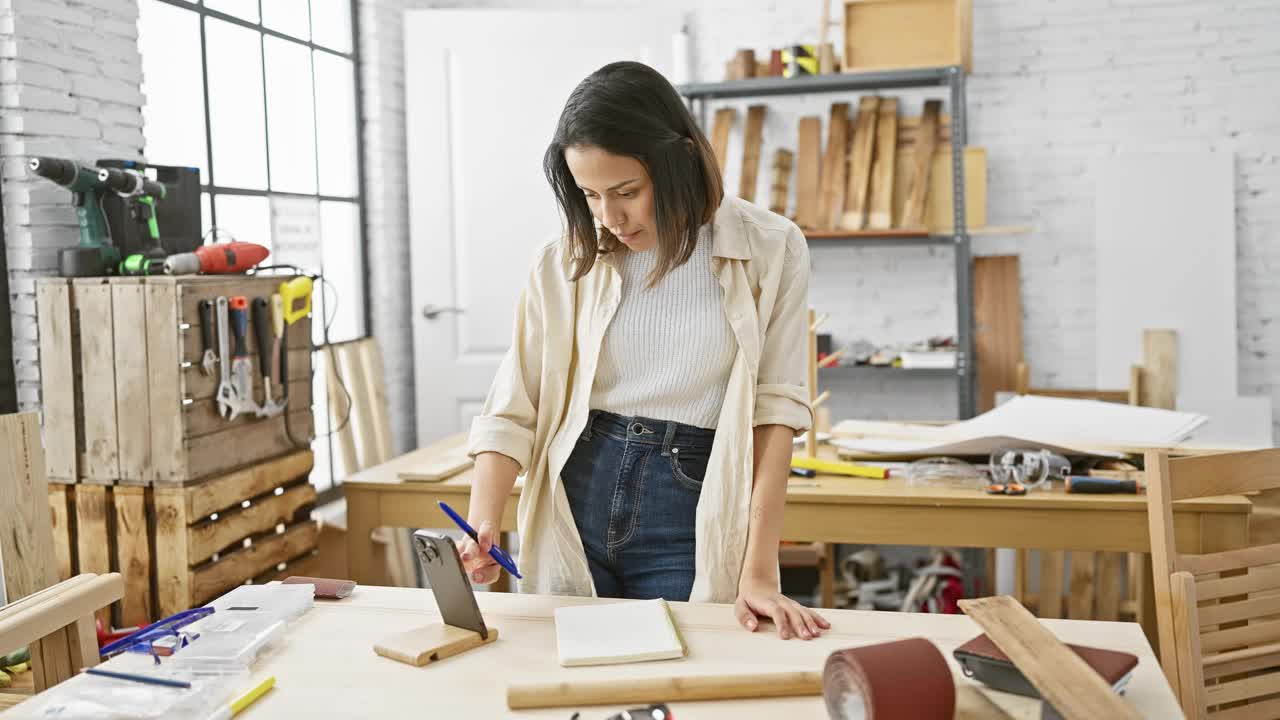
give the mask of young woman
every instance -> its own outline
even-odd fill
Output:
[[[544,168],[566,221],[565,235],[542,247],[518,304],[512,346],[499,369],[481,415],[473,421],[469,450],[477,464],[468,517],[481,540],[463,545],[463,559],[475,582],[492,583],[501,571],[488,554],[517,474],[525,475],[518,511],[524,592],[734,603],[739,623],[754,632],[760,617],[772,618],[781,637],[815,638],[829,625],[822,617],[779,593],[778,549],[793,437],[811,425],[806,368],[808,257],[806,241],[794,223],[736,198],[725,198],[715,156],[677,93],[659,73],[640,63],[618,62],[595,71],[570,94],[545,157]]]

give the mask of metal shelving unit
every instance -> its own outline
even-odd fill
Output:
[[[960,66],[937,67],[858,73],[842,73],[794,78],[771,77],[713,83],[697,83],[680,86],[678,90],[692,105],[703,127],[707,129],[710,101],[737,98],[818,93],[839,93],[943,87],[949,90],[954,221],[950,234],[901,236],[853,233],[843,236],[824,235],[810,240],[811,246],[834,243],[865,246],[909,246],[951,245],[954,251],[957,321],[957,367],[953,370],[927,371],[952,375],[956,378],[959,416],[965,419],[975,413],[973,282],[971,243],[966,224],[963,172],[963,153],[967,140],[965,74]],[[892,370],[872,369],[885,376],[891,376]]]

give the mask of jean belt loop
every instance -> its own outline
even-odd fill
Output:
[[[672,454],[676,431],[678,423],[669,421],[665,423],[666,427],[662,447],[661,455],[665,457]]]

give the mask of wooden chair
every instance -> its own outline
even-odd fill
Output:
[[[334,477],[345,476],[390,460],[394,455],[381,350],[373,337],[328,345],[323,348],[330,427],[339,428],[335,433],[336,458],[342,470],[332,468]],[[373,541],[386,548],[387,570],[385,584],[396,586],[418,586],[407,531],[381,528],[373,534]],[[317,510],[322,525],[321,538],[322,553],[341,558],[332,571],[337,576],[346,578],[346,511],[344,500],[340,507]]]
[[[99,657],[95,624],[95,612],[123,598],[124,582],[119,572],[104,575],[82,574],[20,599],[0,608],[0,654],[8,653],[25,646],[31,647],[34,692],[39,692],[69,678],[83,668],[98,665]]]
[[[1171,459],[1165,452],[1147,452],[1148,502],[1157,618],[1162,666],[1188,718],[1272,718],[1280,716],[1280,544],[1254,545],[1226,551],[1197,555],[1178,552],[1171,503],[1185,499],[1249,493],[1280,488],[1280,448]],[[1233,538],[1242,546],[1249,544],[1247,538]]]
[[[1127,560],[1121,553],[1070,551],[1070,586],[1064,586],[1064,572],[1068,563],[1066,551],[1040,551],[1040,592],[1033,596],[1027,591],[1029,550],[1017,550],[1015,571],[1015,596],[1029,606],[1035,606],[1038,617],[1107,620],[1117,620],[1123,617],[1138,618],[1143,602],[1137,591],[1142,586],[1140,574],[1145,564],[1141,554],[1130,554]],[[1131,366],[1129,388],[1117,390],[1097,389],[1064,389],[1031,387],[1029,366],[1024,362],[1019,362],[1016,369],[1016,391],[1020,394],[1079,399],[1088,399],[1170,409],[1174,407],[1174,389],[1176,385],[1176,334],[1174,330],[1150,329],[1143,333],[1143,364]],[[1127,563],[1127,592],[1121,595],[1121,581]]]

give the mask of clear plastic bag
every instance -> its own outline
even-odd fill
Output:
[[[150,659],[127,654],[100,666],[106,669],[146,676],[191,682],[191,688],[178,688],[81,673],[21,703],[4,715],[6,720],[43,720],[55,718],[59,720],[140,720],[208,717],[217,710],[229,705],[235,693],[247,685],[250,674],[245,667],[184,668],[169,664],[155,666]]]

